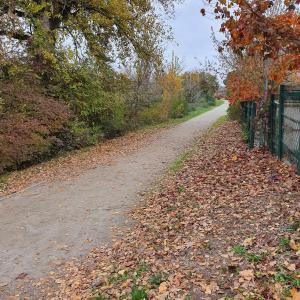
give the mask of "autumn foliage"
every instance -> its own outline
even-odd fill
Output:
[[[18,86],[18,89],[11,84],[1,85],[2,99],[6,99],[5,107],[2,108],[2,116],[0,120],[0,174],[4,169],[8,170],[14,167],[24,165],[33,161],[38,161],[61,149],[67,148],[65,135],[67,131],[67,123],[70,119],[71,113],[68,107],[63,103],[42,95],[40,91],[30,86]],[[5,113],[7,109],[11,112],[9,114]]]
[[[232,72],[230,73],[229,73],[226,80],[227,98],[231,104],[232,104],[239,100],[240,101],[249,101],[257,99],[260,97],[260,92],[255,84],[249,80],[244,76],[243,76],[236,72]]]
[[[236,55],[243,57],[261,57],[263,64],[261,72],[262,77],[266,80],[272,80],[279,84],[284,81],[289,74],[298,70],[300,66],[300,16],[297,10],[299,1],[271,1],[267,0],[263,1],[259,0],[214,1],[208,0],[209,4],[213,6],[215,17],[223,21],[220,27],[220,31],[226,35],[226,38],[220,46],[218,51],[222,51],[227,47],[231,49]],[[230,90],[230,99],[232,102],[240,100],[255,98],[259,97],[263,99],[266,92],[263,87],[265,81],[261,81],[261,88],[257,89],[258,88],[244,77],[237,79],[236,75],[230,75],[227,82],[229,89],[233,86],[234,82],[239,85],[237,93]],[[204,14],[207,12],[203,9],[200,13]],[[251,72],[247,73],[251,76]]]

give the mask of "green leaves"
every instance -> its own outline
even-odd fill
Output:
[[[63,40],[65,44],[72,44],[74,52],[79,51],[85,56],[92,55],[96,60],[107,63],[112,62],[117,57],[124,59],[130,57],[134,54],[150,59],[159,59],[161,41],[167,38],[166,26],[156,13],[157,8],[150,0],[144,1],[140,0],[136,1],[94,1],[90,0],[81,2],[73,1],[42,1],[38,2],[30,0],[24,1],[15,1],[10,10],[6,4],[0,3],[0,11],[4,12],[0,16],[0,20],[3,26],[2,35],[7,36],[8,40],[2,39],[2,48],[6,50],[10,40],[23,41],[31,41],[23,45],[23,49],[27,54],[31,53],[33,63],[41,59],[40,55],[57,56],[57,47],[59,40]],[[160,1],[165,10],[172,10],[173,0]],[[12,14],[12,18],[7,18],[8,11]],[[2,54],[6,55],[5,50]]]
[[[241,255],[245,255],[247,252],[245,248],[243,246],[237,245],[236,247],[235,245],[232,249],[232,251],[236,254]]]
[[[132,288],[131,293],[131,299],[134,300],[143,300],[147,299],[147,295],[146,291],[144,287],[138,287],[136,286]]]

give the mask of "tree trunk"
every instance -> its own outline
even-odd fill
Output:
[[[263,68],[264,92],[263,96],[260,98],[257,104],[256,130],[256,140],[257,146],[262,148],[263,147],[267,146],[268,136],[268,123],[269,101],[270,100],[269,93],[269,73],[270,59],[264,59],[263,64]]]

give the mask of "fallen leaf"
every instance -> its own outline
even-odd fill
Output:
[[[287,298],[287,300],[300,300],[300,293],[296,288],[292,288],[291,291],[291,297]]]
[[[289,245],[291,249],[295,251],[299,251],[300,249],[300,243],[296,243],[294,240],[290,240]]]
[[[168,287],[167,288],[167,283],[166,282],[162,282],[159,287],[159,292],[160,294],[166,292]]]
[[[253,244],[253,242],[255,238],[251,237],[253,238],[248,238],[243,241],[242,245],[245,247],[252,246]]]
[[[245,280],[249,281],[253,279],[254,279],[254,271],[251,269],[247,270],[245,270],[240,272],[240,274]]]
[[[233,161],[237,161],[238,158],[237,155],[233,155],[232,158]]]

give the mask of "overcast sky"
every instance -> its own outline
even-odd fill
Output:
[[[211,35],[211,27],[213,27],[220,37],[222,36],[218,33],[219,27],[216,20],[211,16],[207,16],[203,17],[200,13],[200,9],[203,8],[203,2],[200,0],[185,0],[183,4],[177,5],[175,19],[170,21],[173,30],[175,41],[167,46],[167,56],[170,58],[173,50],[176,55],[183,59],[185,69],[190,70],[198,67],[200,62],[204,63],[206,58],[212,60],[216,54],[210,37]]]

